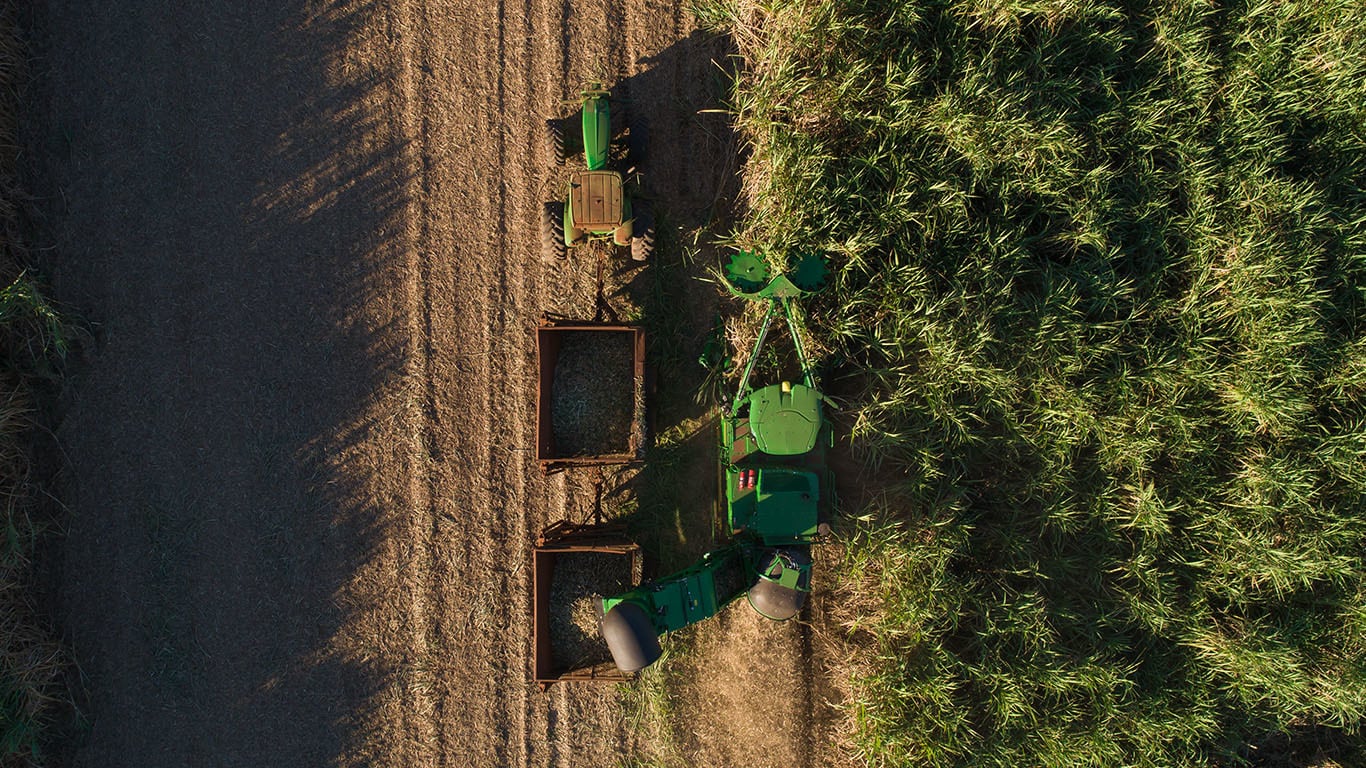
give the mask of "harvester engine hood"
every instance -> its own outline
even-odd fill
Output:
[[[762,388],[749,396],[749,425],[760,450],[772,456],[788,456],[804,454],[815,447],[822,425],[822,396],[818,391],[802,384],[783,383]]]

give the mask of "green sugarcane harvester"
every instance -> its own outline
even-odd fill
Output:
[[[740,297],[769,304],[756,341],[742,375],[734,401],[724,406],[720,421],[720,477],[725,499],[725,521],[731,541],[727,546],[710,552],[682,571],[642,584],[627,593],[603,599],[601,630],[617,667],[626,673],[642,669],[661,657],[660,635],[706,620],[743,594],[758,613],[773,620],[786,621],[801,611],[810,590],[811,568],[810,544],[825,530],[833,487],[825,461],[832,431],[823,414],[827,400],[819,391],[801,337],[794,301],[824,286],[826,270],[820,257],[801,258],[787,274],[771,276],[763,260],[752,253],[736,253],[724,269],[730,292]],[[749,381],[774,318],[780,311],[787,321],[801,367],[802,383],[783,382],[753,389]]]

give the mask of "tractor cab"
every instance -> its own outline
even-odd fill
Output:
[[[622,177],[618,172],[607,170],[590,170],[576,173],[571,182],[567,214],[572,228],[594,234],[610,232],[620,226],[630,213],[625,209]],[[629,239],[629,232],[625,239]]]

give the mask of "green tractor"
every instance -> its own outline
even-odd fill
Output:
[[[562,164],[581,150],[584,167],[574,171],[557,201],[544,204],[542,211],[542,251],[546,259],[563,259],[570,248],[594,241],[610,241],[614,246],[628,247],[633,260],[648,261],[655,247],[653,218],[647,204],[640,199],[637,167],[643,162],[647,131],[642,121],[618,120],[615,128],[610,103],[611,93],[593,81],[582,91],[578,102],[581,128],[577,136],[565,130],[565,119],[548,120],[546,124],[547,143],[558,164]],[[613,139],[626,133],[626,148],[614,152]]]
[[[619,670],[634,672],[656,661],[662,653],[659,636],[709,618],[742,595],[760,615],[782,622],[799,614],[810,590],[811,568],[810,544],[827,531],[833,487],[825,456],[832,441],[831,427],[825,416],[826,399],[819,390],[800,335],[794,300],[823,287],[826,267],[819,258],[802,259],[790,273],[771,278],[763,261],[751,253],[736,253],[726,268],[728,287],[736,296],[769,304],[734,400],[724,404],[720,420],[720,478],[725,504],[724,521],[731,542],[681,571],[643,584],[628,592],[602,600],[601,632]],[[784,382],[751,389],[750,379],[773,320],[780,311],[787,320],[802,371],[802,383]]]

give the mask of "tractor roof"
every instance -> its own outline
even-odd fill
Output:
[[[799,455],[810,451],[815,447],[822,424],[822,397],[818,391],[802,384],[783,383],[762,388],[749,396],[749,424],[760,450],[774,456]]]
[[[623,219],[623,182],[620,174],[613,171],[600,170],[596,171],[582,171],[574,175],[571,182],[570,207],[574,227],[591,231],[599,231],[612,229],[620,225]]]

